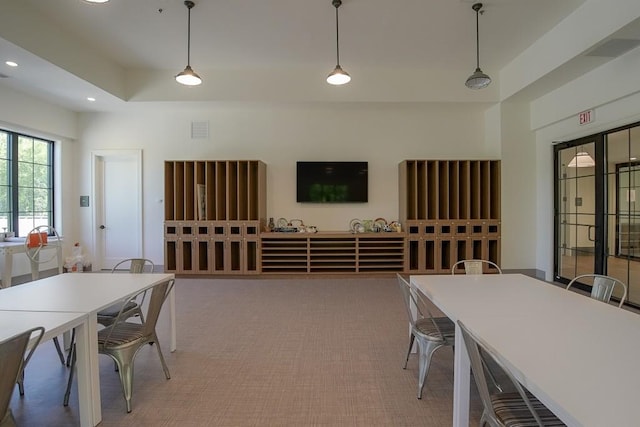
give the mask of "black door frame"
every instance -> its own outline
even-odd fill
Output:
[[[560,163],[558,159],[560,151],[582,145],[594,143],[595,179],[595,237],[593,274],[606,274],[606,261],[605,263],[607,235],[605,203],[607,199],[607,193],[605,169],[606,161],[605,136],[609,131],[569,141],[555,143],[553,147],[554,171],[554,262],[554,280],[563,283],[567,283],[571,280],[560,276],[559,256],[560,226],[560,217],[561,195],[557,184],[560,180]]]

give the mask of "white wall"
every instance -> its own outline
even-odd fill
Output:
[[[507,269],[530,269],[535,268],[535,251],[537,236],[535,225],[536,221],[536,202],[533,196],[537,189],[534,136],[529,125],[529,105],[512,102],[505,102],[500,105],[501,119],[502,195],[502,256],[501,267]]]
[[[45,102],[22,92],[15,91],[4,85],[0,85],[0,125],[4,128],[10,127],[14,131],[19,131],[35,133],[42,137],[58,140],[63,139],[72,140],[77,138],[77,117],[75,113]]]
[[[77,136],[77,114],[4,86],[0,86],[0,128],[20,132],[55,141],[56,175],[53,180],[58,184],[54,195],[56,209],[54,213],[56,230],[65,238],[65,256],[71,251],[67,248],[79,239],[77,223],[77,210],[73,208],[78,205],[78,200],[74,195],[78,193],[75,188],[77,183],[75,172],[76,157],[78,144],[74,140]],[[30,266],[25,255],[14,256],[13,275],[18,276],[30,273]],[[40,265],[42,270],[55,267],[55,259],[51,263]],[[4,259],[0,256],[0,270],[4,268]]]
[[[268,216],[302,219],[307,225],[315,225],[321,230],[346,230],[352,218],[371,219],[383,217],[389,220],[398,218],[398,164],[405,159],[500,159],[499,143],[485,140],[485,135],[496,135],[496,132],[485,132],[484,104],[282,104],[274,105],[205,103],[193,105],[174,104],[154,105],[132,105],[126,113],[83,114],[80,120],[80,144],[77,168],[78,194],[90,194],[90,152],[99,149],[138,148],[143,150],[143,158],[145,255],[158,263],[163,263],[163,161],[168,160],[220,159],[259,159],[267,164],[267,202]],[[295,164],[296,160],[363,160],[369,162],[369,202],[365,204],[331,205],[299,204],[295,202]],[[190,140],[189,132],[191,121],[209,121],[210,140]],[[83,237],[91,235],[90,210],[84,207],[79,216],[79,232],[86,247],[92,244]]]
[[[637,76],[637,67],[640,62],[640,49],[636,49],[557,89],[531,103],[532,127],[535,131],[537,159],[537,176],[538,182],[536,210],[538,240],[537,245],[537,268],[546,272],[546,279],[552,279],[553,267],[553,165],[552,146],[554,142],[565,141],[607,130],[620,126],[640,121],[640,83]],[[577,118],[578,112],[594,108],[596,121],[585,126],[580,126]]]

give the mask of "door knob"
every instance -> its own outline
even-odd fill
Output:
[[[100,228],[101,229],[105,229],[106,228],[105,225],[100,225],[99,229]]]

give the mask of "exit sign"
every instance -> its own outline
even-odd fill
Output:
[[[593,122],[595,119],[595,110],[591,109],[579,113],[578,117],[579,119],[579,123],[580,125],[584,125]]]

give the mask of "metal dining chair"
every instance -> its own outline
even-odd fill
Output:
[[[143,323],[128,322],[124,310],[126,302],[122,307],[120,312],[112,324],[98,332],[98,353],[110,356],[117,365],[128,414],[132,409],[131,404],[133,384],[133,368],[134,360],[139,350],[147,344],[153,343],[157,350],[165,375],[166,379],[170,379],[170,374],[161,350],[155,328],[162,307],[174,285],[174,279],[170,279],[153,286],[150,290],[151,293]],[[75,364],[75,347],[72,359],[72,365],[64,398],[64,405],[68,406]],[[146,290],[131,297],[128,302],[133,301]]]
[[[614,291],[616,287],[622,288],[622,294],[619,302],[618,307],[622,307],[627,296],[627,285],[621,281],[610,276],[595,274],[583,274],[572,279],[569,283],[566,288],[568,290],[582,279],[588,279],[591,283],[591,290],[590,297],[603,302],[609,303]]]
[[[97,313],[97,323],[103,326],[108,326],[112,324],[122,310],[122,318],[126,318],[139,316],[142,323],[144,318],[142,307],[146,293],[142,293],[137,299],[115,304]],[[121,271],[127,271],[133,274],[139,274],[147,272],[154,273],[155,265],[151,260],[143,258],[129,258],[119,262],[112,268],[111,273],[115,273]],[[67,354],[66,366],[71,366],[72,351]],[[72,331],[70,348],[72,348],[75,341],[75,327]],[[120,267],[129,265],[127,269],[121,269]],[[59,349],[59,346],[56,339],[54,342]]]
[[[476,259],[470,260],[461,260],[454,263],[451,269],[451,274],[455,275],[457,270],[458,272],[463,265],[465,274],[472,275],[484,274],[484,268],[486,267],[489,272],[495,272],[502,275],[502,270],[497,264],[493,262],[488,260]]]
[[[111,272],[115,273],[123,270],[121,267],[128,265],[128,269],[123,269],[133,274],[154,273],[155,265],[151,260],[143,258],[129,258],[119,262],[112,268]],[[118,315],[122,310],[122,304],[116,304],[97,313],[97,319],[98,323],[104,326],[108,326],[113,323]],[[125,318],[129,317],[140,316],[142,322],[144,322],[143,313],[141,307],[144,302],[145,294],[142,294],[138,300],[134,300],[127,302],[122,314]]]
[[[397,274],[398,283],[401,289],[411,328],[409,345],[403,369],[406,369],[409,358],[414,342],[417,342],[419,353],[419,363],[418,386],[417,398],[421,399],[432,356],[435,351],[444,346],[454,346],[455,325],[448,317],[434,317],[429,310],[426,302],[416,290],[399,274]]]
[[[462,322],[457,321],[468,353],[472,371],[483,406],[483,411],[480,422],[481,427],[487,424],[493,427],[522,426],[545,426],[550,427],[566,425],[560,420],[534,396],[523,387],[492,350],[482,344],[478,339]],[[513,391],[503,391],[491,389],[487,380],[487,371],[486,365],[490,363],[494,370],[499,368],[504,377],[508,378],[513,387]]]
[[[14,388],[16,383],[21,384],[24,378],[24,369],[41,340],[44,333],[44,327],[35,327],[0,342],[0,364],[1,368],[0,383],[0,427],[4,427],[15,426],[15,420],[10,408],[10,403]],[[30,339],[33,339],[32,347],[25,356]]]

